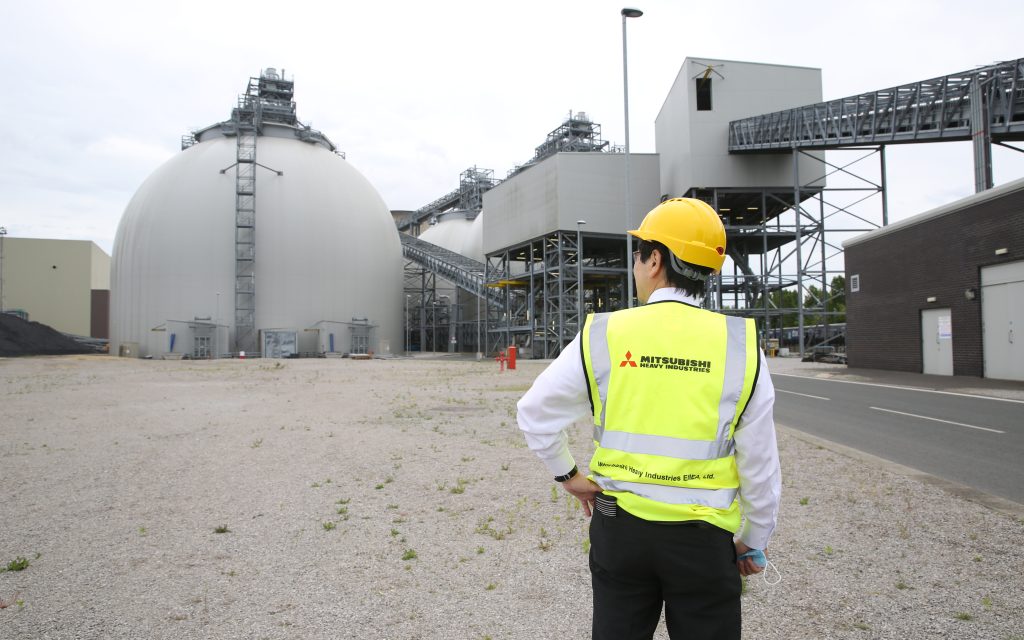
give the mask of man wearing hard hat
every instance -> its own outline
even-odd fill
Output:
[[[758,344],[754,321],[699,309],[709,276],[722,268],[727,235],[716,211],[702,200],[679,198],[660,203],[631,234],[640,240],[632,268],[641,307],[588,316],[582,332],[537,379],[518,404],[518,422],[531,449],[544,461],[556,481],[581,502],[590,522],[590,562],[593,590],[593,639],[652,638],[663,608],[670,638],[740,639],[740,577],[761,572],[765,562],[763,552],[776,523],[781,486],[773,413],[774,389]],[[564,429],[587,414],[593,416],[595,449],[589,465],[590,476],[579,475]]]

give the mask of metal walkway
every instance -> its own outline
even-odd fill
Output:
[[[989,135],[992,141],[1024,140],[1024,57],[946,76],[792,109],[745,118],[730,123],[728,148],[730,153],[828,149],[865,145],[971,140],[980,135]],[[987,129],[971,125],[980,121],[987,122]]]
[[[433,273],[453,283],[458,287],[484,300],[499,305],[504,303],[504,297],[501,290],[485,286],[485,267],[483,263],[406,234],[399,234],[402,244],[403,256],[421,265]]]

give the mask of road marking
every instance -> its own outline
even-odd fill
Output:
[[[1008,402],[1013,403],[1024,404],[1024,400],[1013,399],[973,394],[960,393],[914,387],[896,385],[892,385],[826,378],[820,378],[811,376],[779,373],[772,372],[771,377],[790,377],[827,382],[833,382],[905,390],[981,399]]]
[[[876,407],[869,407],[875,410],[906,416],[939,422],[974,429],[1001,434],[1006,433],[1000,430],[972,425],[956,422],[920,415]]]
[[[830,400],[830,398],[819,396],[801,393],[794,392],[781,389],[776,387],[775,391],[805,397],[822,400]]]

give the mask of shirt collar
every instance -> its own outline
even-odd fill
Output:
[[[671,286],[658,289],[651,293],[647,303],[648,304],[665,301],[672,301],[681,302],[696,307],[700,307],[700,301],[695,297],[686,294],[681,291]]]

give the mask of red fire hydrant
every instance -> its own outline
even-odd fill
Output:
[[[499,351],[498,355],[495,359],[499,364],[500,368],[499,373],[501,373],[504,371],[506,359],[505,351]]]

